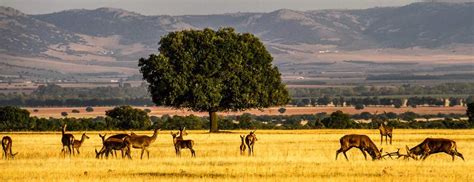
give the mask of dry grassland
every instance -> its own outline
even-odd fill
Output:
[[[361,110],[357,110],[353,107],[286,107],[286,111],[283,115],[290,115],[313,114],[324,112],[329,113],[329,114],[338,110],[342,111],[349,114],[358,114],[362,112],[378,113],[393,112],[398,114],[410,111],[420,114],[436,114],[441,113],[450,114],[448,113],[462,114],[466,114],[466,107],[461,106],[449,107],[422,107],[420,106],[416,108],[406,107],[401,108],[387,107],[366,107]],[[84,107],[63,107],[65,108],[25,108],[34,116],[46,118],[52,117],[57,118],[61,118],[61,112],[68,112],[68,117],[74,117],[78,118],[89,117],[105,116],[105,111],[108,110],[113,109],[113,107],[94,107],[94,112],[86,112]],[[166,107],[135,107],[138,108],[143,109],[147,108],[151,110],[150,116],[175,115],[186,116],[192,114],[198,116],[208,116],[208,113],[204,112],[192,112],[184,109],[182,110],[174,109]],[[272,107],[274,108],[269,108],[262,111],[254,109],[241,112],[220,112],[219,115],[240,115],[244,113],[249,113],[257,115],[281,115],[278,111],[279,107]],[[72,113],[72,109],[77,109],[81,113]],[[39,111],[37,113],[32,111],[36,109]]]
[[[457,142],[458,150],[465,155],[466,161],[462,161],[458,157],[453,163],[450,156],[443,154],[436,154],[430,157],[425,161],[384,160],[378,161],[365,160],[359,150],[353,149],[348,152],[349,162],[345,161],[341,154],[339,160],[335,160],[335,152],[339,147],[339,138],[345,134],[354,133],[368,134],[380,148],[378,130],[326,130],[270,131],[257,130],[258,141],[255,146],[255,157],[239,156],[240,135],[249,131],[232,131],[228,133],[209,134],[204,131],[191,131],[185,138],[195,140],[196,158],[191,158],[189,150],[184,150],[181,159],[175,156],[170,131],[160,131],[157,140],[150,148],[150,159],[139,160],[139,150],[132,150],[133,160],[121,159],[95,159],[94,149],[100,149],[101,141],[96,132],[86,132],[91,138],[84,143],[79,156],[62,158],[60,154],[61,146],[61,132],[49,133],[1,133],[11,135],[13,139],[13,152],[19,152],[15,160],[8,161],[0,160],[0,181],[139,181],[161,180],[168,181],[302,181],[474,181],[474,176],[471,172],[474,167],[474,130],[395,130],[393,146],[383,145],[384,151],[395,151],[398,147],[402,148],[406,145],[413,146],[419,143],[426,137],[444,137],[453,139]],[[153,131],[139,132],[150,136]],[[73,133],[78,139],[81,133]]]

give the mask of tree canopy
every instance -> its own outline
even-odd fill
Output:
[[[253,108],[261,109],[273,106],[284,105],[290,101],[288,92],[281,81],[280,74],[277,67],[272,65],[273,59],[261,41],[251,33],[236,33],[233,28],[223,28],[216,31],[211,29],[197,30],[187,30],[172,32],[160,39],[159,55],[151,54],[148,59],[143,58],[139,59],[139,66],[144,79],[149,83],[148,89],[152,96],[153,102],[158,105],[164,105],[176,108],[185,108],[195,111],[210,113],[210,132],[218,131],[217,117],[216,112],[223,111],[241,111]]]
[[[110,127],[114,127],[122,129],[145,129],[151,125],[151,122],[147,112],[144,111],[140,109],[136,109],[130,106],[118,106],[120,107],[115,107],[114,109],[106,111],[106,115],[112,119],[110,124],[108,125],[114,125],[112,126],[108,126]]]

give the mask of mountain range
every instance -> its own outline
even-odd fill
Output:
[[[249,32],[255,34],[263,41],[279,63],[295,60],[315,60],[315,56],[306,58],[297,53],[308,54],[334,52],[373,50],[378,49],[410,49],[417,48],[429,50],[441,50],[446,48],[461,45],[471,51],[474,44],[474,3],[424,3],[415,3],[400,7],[385,7],[356,10],[332,10],[298,11],[283,9],[267,13],[233,13],[212,15],[148,16],[120,9],[102,8],[91,10],[81,9],[67,10],[49,14],[29,15],[8,7],[0,7],[0,58],[11,62],[0,62],[0,64],[19,65],[12,60],[25,57],[64,62],[100,66],[105,69],[96,72],[114,72],[107,69],[111,67],[136,69],[136,60],[157,51],[159,38],[171,31],[208,28],[233,27],[240,32]],[[135,72],[123,70],[121,72]]]

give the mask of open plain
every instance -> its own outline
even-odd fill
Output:
[[[474,130],[411,130],[394,129],[394,139],[392,145],[380,144],[380,138],[378,130],[257,130],[256,135],[258,139],[255,145],[255,156],[240,156],[239,151],[240,139],[238,134],[246,134],[250,131],[238,130],[215,134],[210,134],[205,131],[190,131],[184,139],[191,139],[195,141],[196,158],[191,158],[189,150],[183,149],[181,157],[175,157],[170,131],[160,131],[157,139],[150,147],[150,159],[139,160],[139,150],[132,149],[132,160],[111,158],[107,159],[96,159],[94,149],[99,150],[102,145],[98,133],[105,133],[109,134],[117,132],[103,131],[99,132],[93,131],[86,133],[91,138],[85,142],[81,148],[81,154],[73,157],[64,157],[60,156],[61,146],[61,132],[45,132],[37,133],[27,132],[1,133],[2,137],[7,134],[13,138],[13,152],[20,152],[13,160],[0,160],[0,166],[1,174],[0,181],[147,181],[154,180],[177,181],[319,181],[379,181],[383,179],[387,181],[474,181],[474,175],[470,172],[474,167]],[[350,161],[346,161],[342,154],[335,161],[335,152],[339,147],[339,138],[349,133],[366,134],[380,147],[385,151],[392,152],[402,147],[401,153],[405,153],[405,145],[412,147],[427,137],[441,137],[453,139],[457,142],[458,150],[464,155],[466,162],[457,157],[453,162],[448,154],[434,154],[425,161],[387,159],[378,161],[365,160],[358,149],[352,149],[347,154]],[[153,131],[141,131],[136,133],[151,135]],[[79,138],[82,133],[74,132],[75,137]]]

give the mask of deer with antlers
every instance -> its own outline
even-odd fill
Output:
[[[244,143],[245,135],[239,135],[241,139],[240,152],[241,155],[244,155],[246,148],[245,141]]]
[[[17,153],[13,153],[12,150],[12,140],[10,136],[4,136],[2,139],[2,144],[3,154],[4,158],[8,160],[9,159],[14,159],[15,155],[19,154]]]
[[[416,146],[410,149],[406,145],[408,155],[412,158],[417,160],[419,155],[422,160],[424,160],[429,156],[433,154],[443,152],[447,154],[452,156],[452,161],[454,161],[456,155],[457,156],[464,160],[464,158],[462,154],[457,151],[457,146],[455,141],[449,139],[441,138],[426,138],[423,142]]]
[[[383,149],[378,150],[378,149],[374,143],[368,136],[364,135],[350,134],[351,135],[346,135],[340,138],[340,142],[341,146],[336,152],[336,161],[338,156],[342,151],[347,161],[348,159],[346,153],[349,150],[354,147],[358,148],[362,153],[363,154],[365,159],[367,160],[367,156],[365,152],[369,153],[373,160],[378,160],[382,158],[381,154]]]
[[[118,138],[113,138],[109,137],[106,141],[105,138],[106,135],[103,135],[99,134],[103,142],[103,146],[100,151],[95,150],[96,156],[96,158],[101,158],[105,153],[105,155],[107,159],[109,154],[113,154],[113,151],[118,150],[120,150],[122,154],[122,158],[127,157],[132,160],[131,155],[131,146],[130,137],[125,137],[123,140]]]
[[[196,157],[194,148],[193,150],[194,142],[193,140],[184,140],[183,138],[183,134],[187,134],[187,133],[182,131],[186,129],[179,129],[179,132],[175,133],[171,132],[171,134],[173,138],[173,143],[175,150],[175,152],[177,156],[181,156],[181,149],[187,148],[190,149],[192,156],[192,157]]]
[[[74,148],[77,152],[77,154],[80,154],[79,148],[80,148],[86,139],[89,139],[89,136],[85,135],[87,134],[85,133],[84,132],[81,138],[81,140],[74,140],[72,144],[73,156],[74,154]]]
[[[64,124],[63,128],[62,126],[62,136],[61,140],[63,147],[61,151],[65,156],[66,152],[69,152],[69,156],[71,156],[72,150],[72,145],[74,142],[74,136],[72,134],[66,133],[66,130],[67,124]]]
[[[249,150],[248,149],[249,153],[248,151],[249,156],[254,155],[254,145],[257,140],[258,142],[258,140],[255,134],[256,130],[252,131],[245,137],[245,142]]]
[[[150,138],[150,136],[142,135],[137,135],[133,133],[129,137],[132,147],[137,149],[141,149],[141,155],[140,159],[142,159],[145,150],[147,153],[148,159],[149,157],[149,152],[148,148],[156,139],[158,134],[159,133],[157,132],[161,130],[157,128],[158,129],[155,129],[153,134]]]

